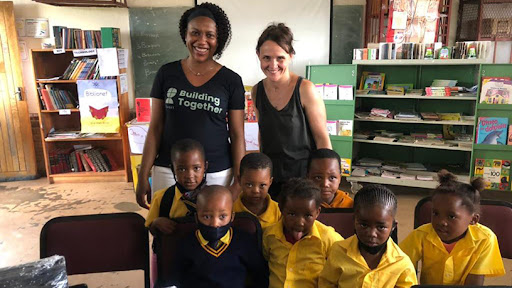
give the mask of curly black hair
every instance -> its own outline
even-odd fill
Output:
[[[180,19],[179,24],[179,29],[182,40],[185,45],[187,41],[185,41],[188,23],[192,19],[189,19],[190,15],[200,9],[205,9],[209,11],[213,16],[214,20],[216,24],[217,32],[217,42],[218,46],[214,54],[214,59],[219,59],[221,56],[225,48],[229,43],[231,39],[231,27],[230,22],[226,14],[223,9],[216,5],[208,2],[205,2],[195,7],[191,8],[184,12]]]

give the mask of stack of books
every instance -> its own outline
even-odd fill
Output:
[[[108,150],[100,148],[94,148],[89,145],[85,145],[89,147],[75,149],[71,148],[63,149],[57,149],[49,152],[50,168],[51,174],[55,174],[73,172],[85,172],[89,171],[98,172],[105,172],[118,170],[119,168],[111,152]]]
[[[114,78],[112,77],[100,77],[99,67],[97,58],[89,58],[85,57],[80,59],[76,58],[72,59],[71,63],[66,69],[60,79],[65,80],[86,80],[103,79]]]
[[[56,88],[51,84],[46,84],[40,83],[37,89],[41,104],[44,110],[68,109],[77,108],[78,104],[77,97],[69,91],[61,89]]]

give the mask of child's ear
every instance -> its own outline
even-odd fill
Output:
[[[393,222],[392,229],[392,231],[396,229],[398,223],[395,219]]]
[[[205,161],[205,172],[208,168],[208,161]]]
[[[480,218],[480,214],[476,213],[474,213],[472,217],[472,219],[470,223],[472,225],[474,225],[478,223]]]
[[[269,187],[272,185],[273,181],[273,177],[271,177],[269,183]]]
[[[235,218],[235,213],[233,210],[231,220],[230,222],[233,222]]]

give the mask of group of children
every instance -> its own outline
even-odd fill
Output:
[[[172,168],[176,179],[175,186],[155,192],[146,223],[152,234],[173,233],[177,224],[171,219],[195,214],[198,230],[183,241],[176,258],[172,284],[179,288],[202,287],[410,287],[418,283],[417,276],[418,262],[422,261],[420,284],[469,285],[482,285],[485,276],[499,276],[505,273],[495,234],[485,226],[478,224],[480,193],[484,186],[481,179],[474,180],[471,185],[459,182],[447,170],[439,173],[440,184],[433,194],[432,222],[415,229],[399,246],[389,237],[396,227],[397,198],[389,189],[381,185],[367,185],[357,192],[353,200],[344,192],[338,189],[341,179],[340,156],[331,149],[319,149],[311,153],[308,163],[307,179],[293,178],[283,185],[276,202],[267,194],[272,181],[272,161],[262,153],[248,154],[241,160],[239,182],[243,191],[235,200],[227,188],[220,186],[205,186],[205,173],[207,164],[201,144],[191,139],[177,141],[171,151]],[[332,228],[316,220],[322,208],[354,208],[355,235],[345,239]],[[257,243],[251,236],[231,225],[236,212],[248,212],[257,217],[263,230],[263,251],[259,251]]]

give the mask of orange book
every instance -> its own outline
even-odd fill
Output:
[[[368,49],[363,49],[363,54],[362,59],[364,60],[368,60]]]

